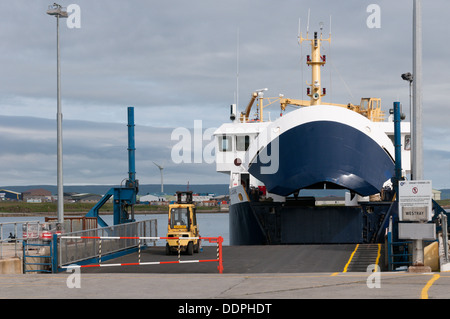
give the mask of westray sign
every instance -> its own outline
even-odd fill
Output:
[[[399,220],[404,221],[423,222],[430,221],[432,217],[432,185],[431,181],[425,180],[420,181],[399,181]]]

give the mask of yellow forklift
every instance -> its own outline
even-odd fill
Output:
[[[179,248],[181,252],[185,252],[190,255],[199,252],[200,244],[200,239],[189,239],[187,238],[200,237],[196,217],[196,208],[193,202],[192,191],[188,191],[182,192],[180,191],[175,194],[177,194],[177,202],[173,204],[169,205],[168,222],[168,230],[167,237],[175,237],[180,239],[167,239],[166,248],[166,254],[168,255],[174,252],[178,252]],[[185,237],[188,239],[181,239]]]

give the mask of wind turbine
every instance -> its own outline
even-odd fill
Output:
[[[161,178],[161,193],[165,192],[163,190],[163,166],[161,166],[157,164],[154,162],[153,162],[159,169],[160,170]]]

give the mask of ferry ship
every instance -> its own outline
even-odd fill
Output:
[[[287,98],[282,95],[275,97],[265,97],[266,89],[257,90],[251,94],[250,100],[245,110],[237,115],[236,105],[231,105],[230,122],[222,124],[214,133],[216,141],[216,171],[230,175],[230,206],[229,211],[230,245],[375,242],[380,239],[387,213],[386,208],[378,209],[380,203],[390,201],[391,179],[395,174],[394,128],[393,115],[387,117],[381,109],[380,98],[362,98],[359,105],[326,103],[321,100],[327,93],[321,82],[321,68],[327,63],[326,56],[321,54],[322,41],[331,41],[331,35],[325,40],[321,32],[313,32],[313,37],[299,35],[299,43],[310,42],[311,54],[306,56],[306,63],[311,69],[311,79],[306,92],[310,100],[302,100]],[[345,206],[316,206],[314,198],[301,196],[304,189],[346,189]],[[401,129],[403,174],[410,174],[410,122],[401,121]],[[264,115],[264,108],[278,103],[281,110],[280,117],[274,120],[267,119]],[[286,113],[287,105],[297,106],[295,110]],[[257,109],[253,118],[252,111],[254,105]]]

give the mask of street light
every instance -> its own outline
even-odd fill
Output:
[[[411,73],[410,72],[406,72],[408,73],[405,73],[401,75],[402,79],[410,82],[410,84],[413,80],[413,77]]]
[[[57,178],[58,200],[58,221],[61,225],[64,221],[64,196],[63,189],[62,166],[62,119],[61,106],[60,83],[60,66],[59,25],[59,18],[68,18],[67,10],[60,5],[56,3],[53,4],[48,6],[47,14],[51,15],[56,17],[57,25],[56,23],[57,39]]]
[[[410,121],[412,121],[412,117],[413,117],[411,106],[412,108],[412,89],[413,75],[409,72],[408,72],[401,75],[402,79],[409,82],[409,95],[410,113],[410,117],[411,117]]]

